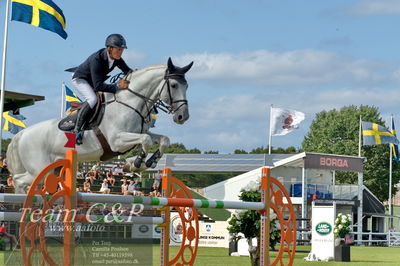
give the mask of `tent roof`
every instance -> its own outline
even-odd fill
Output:
[[[151,171],[156,171],[165,167],[169,167],[174,172],[246,172],[265,166],[273,167],[276,162],[289,157],[294,154],[270,154],[272,155],[264,154],[164,154],[158,163],[156,168]]]
[[[21,108],[29,106],[34,105],[36,101],[40,101],[45,100],[44,96],[28,94],[21,93],[9,91],[4,91],[4,111],[8,111],[18,109],[16,108]]]

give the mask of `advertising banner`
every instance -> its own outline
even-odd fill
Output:
[[[312,236],[311,245],[312,243],[311,253],[315,256],[317,260],[328,261],[334,259],[334,232],[333,234],[336,209],[334,204],[330,206],[312,206]]]

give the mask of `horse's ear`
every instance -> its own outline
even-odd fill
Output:
[[[172,74],[175,70],[175,67],[172,62],[171,58],[169,56],[167,64],[168,69]]]
[[[184,73],[188,72],[191,68],[193,64],[193,60],[191,63],[184,67],[181,68],[183,69],[181,69],[183,73]]]

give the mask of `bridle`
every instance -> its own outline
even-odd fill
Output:
[[[129,88],[123,89],[129,92],[140,98],[144,101],[147,111],[147,115],[144,115],[138,110],[134,107],[118,99],[114,93],[114,99],[106,102],[106,105],[115,102],[123,105],[135,111],[142,119],[142,129],[144,123],[150,122],[150,115],[153,109],[155,110],[159,109],[168,114],[173,114],[179,110],[183,106],[188,104],[188,101],[185,99],[173,100],[172,96],[171,91],[170,79],[181,79],[186,82],[185,78],[185,74],[177,73],[170,73],[167,68],[164,75],[164,82],[161,89],[159,93],[158,99],[161,95],[166,86],[168,94],[169,101],[169,105],[160,99],[156,100],[151,99],[148,97],[136,92]],[[133,71],[129,71],[123,79],[126,80]],[[182,103],[178,106],[174,110],[173,105],[177,103]],[[117,78],[119,78],[119,74]]]

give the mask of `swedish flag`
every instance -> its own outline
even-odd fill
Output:
[[[65,18],[62,11],[53,1],[49,0],[12,0],[12,20],[20,21],[31,24],[34,26],[43,28],[56,33],[66,40],[67,34],[64,30],[66,26]]]
[[[3,118],[5,119],[4,123],[3,130],[8,131],[14,134],[16,134],[20,131],[27,127],[27,126],[21,121],[26,119],[25,117],[19,114],[15,114],[11,111],[7,111],[9,112],[3,112]]]
[[[369,122],[364,122],[363,120],[362,125],[363,141],[363,145],[367,145],[384,144],[390,143],[395,144],[399,144],[399,142],[394,134],[392,134],[390,130],[386,128],[375,123]]]
[[[68,110],[71,106],[70,102],[81,102],[80,98],[70,89],[66,86],[65,87],[65,96],[66,106],[66,110]]]
[[[400,162],[399,154],[398,145],[394,144],[391,144],[391,147],[393,156],[393,160],[397,162]],[[396,132],[393,118],[392,121],[392,128],[391,132],[396,138]]]

